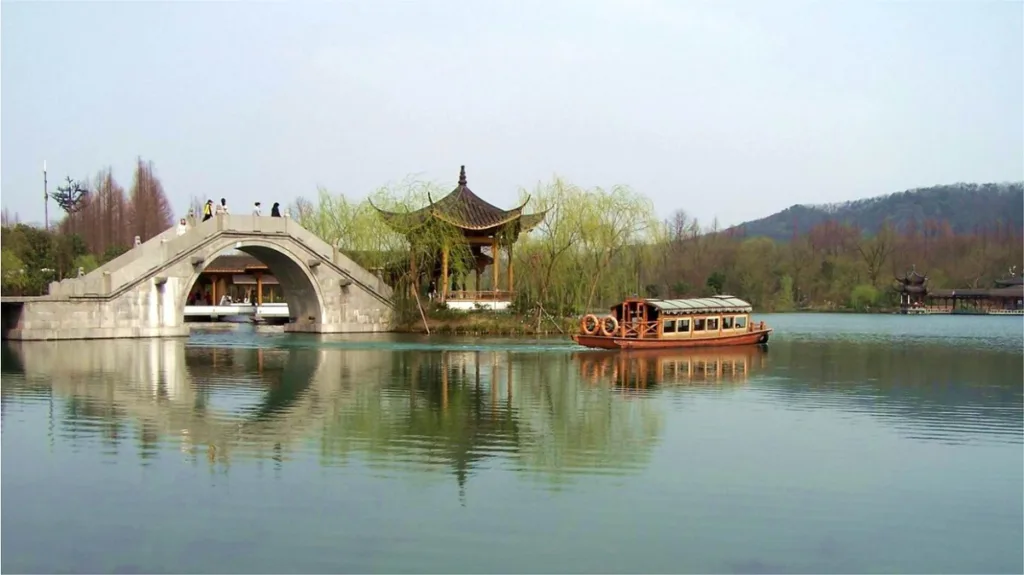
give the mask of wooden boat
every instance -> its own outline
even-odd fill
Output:
[[[579,333],[572,336],[574,342],[587,347],[605,349],[668,349],[719,346],[753,345],[767,343],[772,330],[762,321],[756,324],[751,320],[752,305],[734,296],[720,295],[711,297],[673,300],[630,298],[612,307],[610,315],[600,318],[590,313],[582,318]]]

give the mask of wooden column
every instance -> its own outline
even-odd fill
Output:
[[[474,271],[475,278],[474,285],[474,291],[475,293],[474,298],[479,298],[480,286],[480,271],[478,267]]]
[[[446,244],[442,249],[442,276],[441,301],[446,301],[449,287],[448,266],[448,248]]]
[[[508,247],[508,253],[507,274],[507,290],[511,293],[513,289],[514,284],[513,265],[513,246],[510,244]]]
[[[262,306],[263,304],[263,294],[262,273],[257,271],[256,278],[256,301],[257,305]]]
[[[211,276],[211,305],[215,306],[218,304],[217,295],[217,288],[218,278],[215,276]]]
[[[495,293],[495,298],[499,287],[499,268],[500,254],[498,248],[498,243],[496,239],[493,239],[491,245],[492,249],[491,251],[493,259],[492,268],[492,289]]]

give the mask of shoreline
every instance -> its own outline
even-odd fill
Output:
[[[536,316],[525,316],[479,312],[471,312],[445,317],[427,317],[430,335],[518,337],[568,337],[578,330],[580,318],[544,318],[538,330]],[[219,332],[236,331],[243,326],[257,333],[284,333],[284,325],[255,324],[230,322],[186,322],[192,331]],[[766,312],[761,315],[822,314],[901,315],[898,309],[875,310],[871,311],[812,309]],[[407,335],[428,335],[422,319],[396,324],[388,333]],[[934,313],[919,315],[958,316],[1001,316],[1010,314],[959,313],[949,314]]]

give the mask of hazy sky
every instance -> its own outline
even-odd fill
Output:
[[[519,190],[558,175],[583,186],[626,184],[654,199],[660,215],[679,209],[731,225],[799,203],[842,201],[946,182],[1024,180],[1024,3],[1017,1],[788,2],[604,1],[366,1],[358,2],[3,2],[0,8],[2,203],[25,220],[42,221],[42,162],[48,162],[51,190],[67,175],[82,179],[109,165],[127,190],[136,155],[152,161],[178,213],[187,210],[189,196],[226,197],[238,212],[255,200],[289,202],[299,195],[314,196],[318,185],[357,196],[411,174],[454,186],[460,164],[466,164],[471,189],[495,205],[513,207]]]

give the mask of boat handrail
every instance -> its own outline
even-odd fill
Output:
[[[640,339],[659,338],[658,327],[662,320],[637,320],[618,322],[614,335],[615,337]],[[763,320],[756,322],[752,320],[747,322],[745,332],[762,331],[766,329],[766,325]]]
[[[624,321],[619,324],[619,337],[630,338],[644,338],[657,337],[659,321],[632,320],[634,321]]]

